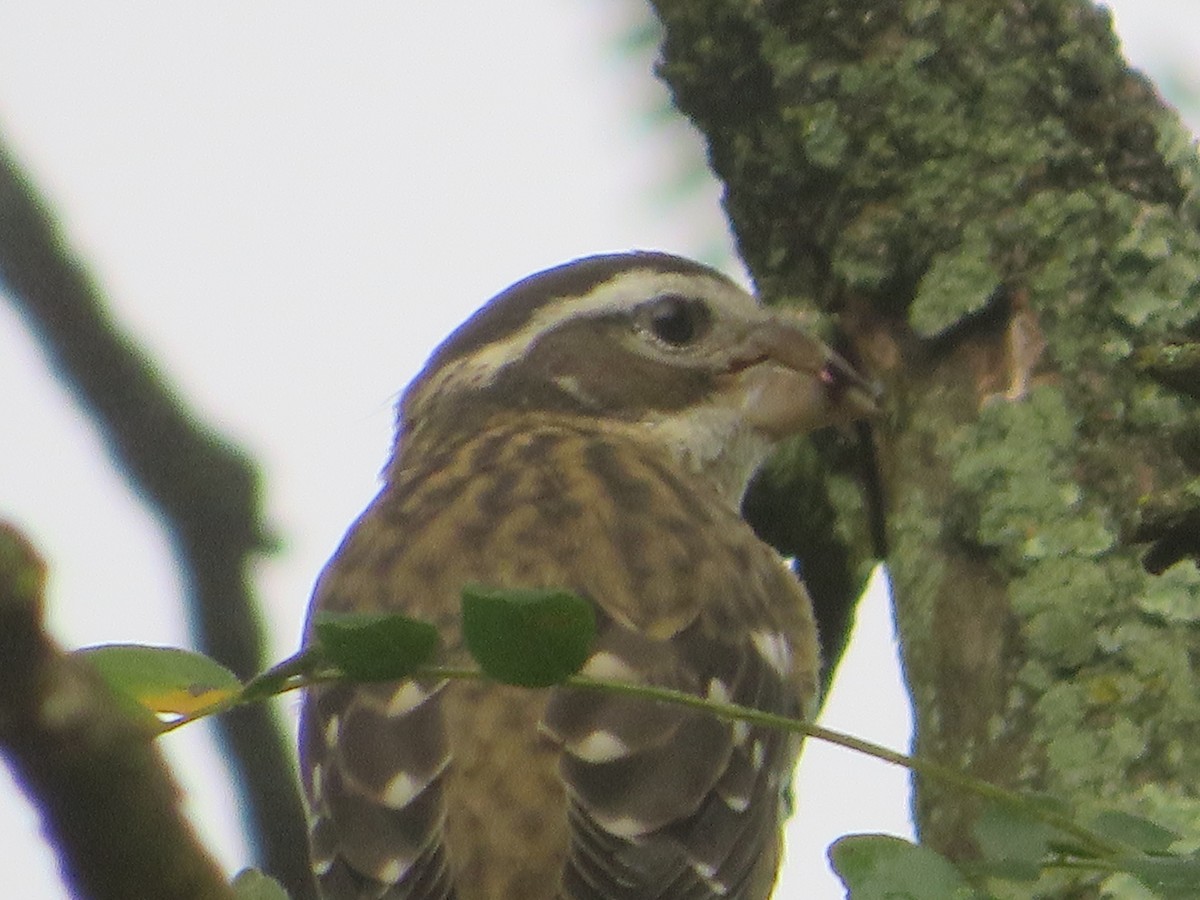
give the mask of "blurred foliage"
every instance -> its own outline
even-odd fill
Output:
[[[661,146],[661,166],[648,197],[648,205],[665,217],[687,218],[687,207],[699,201],[715,178],[708,164],[703,137],[687,118],[676,108],[666,87],[651,76],[656,70],[663,37],[662,25],[644,2],[626,2],[624,12],[625,20],[618,35],[611,43],[609,51],[613,63],[640,74],[639,89],[630,99],[634,128],[638,135]],[[741,263],[730,253],[727,235],[718,233],[699,235],[699,245],[690,249],[691,255],[721,270],[728,271],[741,268]]]
[[[1200,134],[1200,73],[1190,61],[1175,60],[1169,63],[1160,71],[1156,73],[1156,84],[1164,98],[1178,109],[1182,117],[1194,133]]]

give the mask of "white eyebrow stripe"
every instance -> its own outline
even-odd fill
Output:
[[[746,291],[721,279],[696,273],[658,272],[645,267],[620,272],[610,279],[595,286],[585,294],[561,297],[537,310],[521,329],[447,365],[427,379],[417,379],[420,386],[418,397],[404,399],[404,405],[443,392],[449,385],[477,387],[489,384],[503,368],[524,356],[538,337],[569,319],[629,310],[655,296],[673,293],[690,294],[703,293],[704,297],[726,311],[744,314],[761,308]]]

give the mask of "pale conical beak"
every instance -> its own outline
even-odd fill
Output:
[[[744,392],[743,409],[747,421],[759,430],[776,439],[828,425],[855,421],[878,414],[879,387],[865,379],[843,358],[796,323],[780,318],[773,317],[751,331],[746,344],[747,352],[740,377]]]

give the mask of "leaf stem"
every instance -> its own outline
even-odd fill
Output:
[[[1135,852],[1134,848],[1112,841],[1059,813],[1039,807],[1023,795],[964,774],[950,767],[917,757],[905,755],[869,741],[807,722],[735,704],[719,703],[688,693],[666,688],[573,676],[564,683],[568,686],[605,691],[652,700],[672,703],[703,711],[725,718],[801,734],[891,763],[1018,811],[1054,827],[1078,840],[1084,849],[1100,857],[1122,856]],[[445,673],[442,677],[456,677]]]
[[[798,734],[846,748],[904,768],[1009,808],[1053,827],[1077,840],[1082,851],[1098,858],[1111,858],[1137,855],[1135,848],[1111,840],[1059,813],[1039,806],[1023,795],[964,774],[948,766],[897,752],[881,745],[815,724],[735,704],[717,702],[678,690],[641,684],[597,679],[576,675],[565,680],[562,686],[588,690],[598,690],[651,701],[675,704],[721,717]],[[341,674],[329,668],[319,654],[310,649],[290,657],[248,682],[241,692],[164,725],[159,733],[167,733],[193,721],[272,696],[305,687],[338,679]],[[462,680],[489,680],[480,670],[470,667],[427,665],[415,669],[411,677]],[[1067,860],[1058,860],[1057,865],[1067,864]]]

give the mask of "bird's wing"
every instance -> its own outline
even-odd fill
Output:
[[[749,898],[766,896],[776,869],[783,794],[800,742],[778,730],[721,720],[705,712],[605,693],[556,688],[546,711],[545,729],[562,747],[561,770],[570,802],[571,844],[564,881],[564,895],[573,898]],[[753,623],[753,615],[725,630],[704,616],[666,638],[653,638],[610,622],[583,672],[588,675],[673,688],[721,702],[733,703],[790,716],[803,714],[790,672],[788,639],[774,622]],[[795,592],[784,586],[779,602],[797,602]]]
[[[767,896],[775,876],[783,795],[800,742],[777,730],[720,720],[707,713],[612,694],[555,689],[547,709],[543,728],[562,748],[561,772],[570,802],[571,842],[564,880],[564,895],[573,898],[754,898]],[[601,629],[584,674],[663,687],[789,716],[801,716],[814,696],[817,659],[810,604],[801,586],[773,552],[728,508],[707,500],[687,476],[656,457],[622,453],[621,446],[593,441],[583,452],[582,469],[601,482],[603,495],[618,501],[619,521],[614,529],[593,520],[594,541],[615,550],[612,568],[621,574],[600,590],[589,590],[600,610]]]
[[[300,736],[301,765],[312,818],[310,841],[314,868],[326,898],[408,898],[412,900],[446,900],[454,896],[442,835],[444,822],[443,783],[449,756],[442,718],[435,702],[429,702],[443,687],[435,683],[406,682],[402,684],[357,685],[339,684],[318,687],[308,691],[302,713]]]
[[[719,721],[704,713],[633,699],[560,688],[547,693],[479,685],[320,686],[306,697],[301,734],[302,766],[313,816],[314,861],[328,898],[566,897],[577,898],[765,898],[774,875],[783,778],[790,773],[797,743],[771,730]],[[682,478],[579,429],[523,425],[519,430],[483,436],[413,476],[410,489],[385,491],[351,532],[318,585],[315,609],[399,610],[438,623],[451,662],[464,659],[457,630],[459,591],[471,580],[497,587],[564,587],[594,600],[602,627],[586,672],[669,687],[796,716],[815,691],[816,654],[811,615],[803,589],[730,509],[698,501]]]

